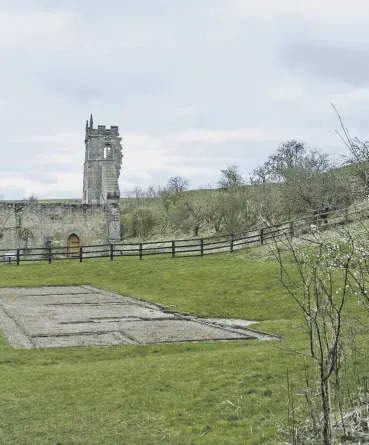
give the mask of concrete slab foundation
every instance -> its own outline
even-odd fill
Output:
[[[0,328],[12,347],[29,348],[77,347],[184,342],[239,340],[259,339],[264,340],[275,339],[276,337],[247,328],[251,322],[244,320],[204,319],[173,311],[165,311],[158,305],[89,286],[80,286],[25,288],[0,288]]]

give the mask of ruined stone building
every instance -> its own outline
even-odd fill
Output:
[[[0,201],[0,250],[31,249],[49,247],[65,247],[69,257],[73,255],[78,251],[80,246],[115,244],[121,242],[119,205],[120,193],[118,181],[122,162],[122,146],[118,126],[107,128],[103,126],[93,127],[93,116],[86,122],[85,135],[85,155],[82,203],[41,203],[37,201]]]

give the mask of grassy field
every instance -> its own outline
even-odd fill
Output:
[[[194,444],[230,445],[269,443],[274,441],[278,423],[287,422],[286,369],[295,381],[304,373],[305,361],[280,347],[285,343],[303,348],[305,337],[298,311],[278,281],[278,265],[272,261],[263,262],[247,259],[239,251],[237,255],[214,255],[201,258],[169,259],[165,258],[125,259],[110,262],[106,260],[91,260],[81,264],[75,262],[39,263],[19,266],[7,265],[0,267],[0,286],[15,286],[88,284],[141,298],[202,316],[234,317],[260,321],[255,328],[284,336],[284,341],[268,342],[258,341],[156,345],[132,345],[120,347],[38,350],[16,350],[9,347],[4,339],[0,339],[0,445],[129,445],[154,444],[187,445]]]

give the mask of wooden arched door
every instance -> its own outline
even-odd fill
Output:
[[[78,257],[79,255],[80,242],[79,238],[76,234],[72,234],[68,237],[67,246],[67,254],[68,258]]]

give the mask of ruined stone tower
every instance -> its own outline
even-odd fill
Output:
[[[99,125],[95,130],[93,127],[93,118],[91,114],[90,121],[86,121],[85,138],[85,157],[83,187],[83,197],[82,202],[85,204],[94,204],[105,205],[107,210],[108,238],[109,242],[113,244],[121,241],[120,230],[120,218],[119,207],[120,191],[118,182],[122,161],[122,146],[118,126],[111,126],[111,128],[107,128],[103,125]]]
[[[78,257],[81,253],[80,248],[86,246],[107,246],[107,249],[91,250],[89,256],[95,256],[102,252],[112,253],[108,244],[119,244],[121,240],[120,210],[119,206],[120,194],[118,181],[122,162],[122,147],[117,126],[113,126],[109,129],[104,126],[93,127],[93,120],[91,115],[90,121],[86,123],[85,142],[86,149],[85,154],[82,203],[49,203],[29,201],[6,201],[0,202],[0,262],[1,260],[1,251],[6,252],[19,249],[21,255],[35,255],[30,258],[37,259],[44,256],[44,252],[39,250],[35,252],[31,249],[58,248],[52,255],[56,258],[65,258],[65,252],[68,258]]]
[[[86,121],[85,144],[86,148],[85,153],[83,190],[83,203],[88,204],[98,204],[119,203],[120,193],[118,181],[122,162],[122,149],[121,142],[122,138],[119,135],[118,126],[112,126],[110,128],[100,125],[95,130],[93,127],[93,119],[91,114],[90,122]]]

